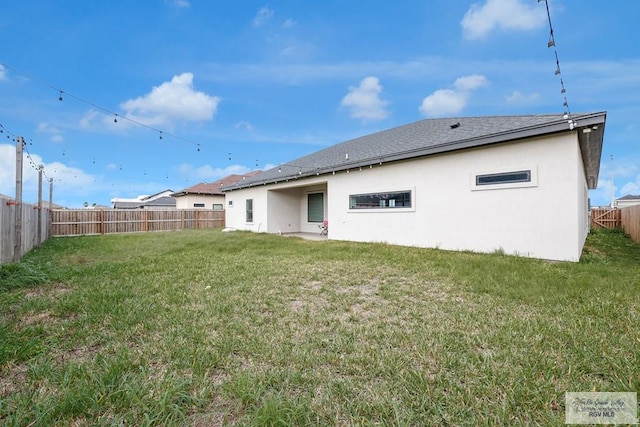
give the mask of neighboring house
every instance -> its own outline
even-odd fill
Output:
[[[141,195],[134,199],[116,198],[111,199],[114,209],[150,209],[155,210],[172,209],[176,209],[176,200],[170,195],[174,192],[170,189],[151,195]]]
[[[640,195],[627,195],[622,197],[615,200],[614,206],[618,208],[622,208],[636,205],[640,205]]]
[[[176,207],[179,209],[203,209],[224,210],[225,196],[221,189],[225,186],[233,184],[241,180],[255,176],[261,172],[260,170],[241,175],[233,174],[216,181],[209,183],[200,183],[177,192],[170,195],[176,199]]]
[[[573,115],[570,120],[558,114],[548,115],[500,116],[428,119],[347,141],[305,156],[223,188],[227,199],[226,226],[230,228],[272,233],[319,232],[319,225],[328,219],[328,238],[332,239],[483,252],[495,251],[543,259],[578,261],[589,229],[589,205],[588,190],[597,186],[606,116],[606,112]]]

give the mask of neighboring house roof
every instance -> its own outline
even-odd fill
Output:
[[[168,189],[161,192],[156,193],[152,195],[143,196],[139,196],[140,200],[145,201],[150,201],[158,199],[164,197],[169,196],[174,192],[170,189]]]
[[[573,114],[570,121],[561,114],[504,116],[465,117],[453,118],[427,119],[346,141],[270,169],[257,176],[225,186],[221,190],[226,191],[287,180],[336,172],[353,168],[369,166],[493,144],[507,142],[530,137],[540,136],[563,132],[577,131],[589,188],[596,188],[599,171],[606,112]]]
[[[136,198],[112,198],[113,208],[120,209],[134,209],[141,208],[145,206],[176,206],[176,202],[171,195],[174,190],[168,189],[161,192],[150,195],[141,195]]]
[[[640,195],[634,195],[628,194],[630,195],[626,195],[615,200],[621,201],[619,200],[640,200]]]
[[[247,178],[253,177],[261,173],[263,171],[257,170],[243,175],[233,174],[216,181],[209,183],[200,183],[177,192],[170,195],[174,197],[180,197],[188,195],[224,195],[220,188],[230,185]]]
[[[170,206],[174,207],[176,206],[176,202],[175,198],[168,196],[164,196],[162,197],[156,198],[143,203],[143,206]]]

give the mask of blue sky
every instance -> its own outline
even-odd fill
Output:
[[[578,0],[548,0],[556,47],[547,47],[550,33],[545,1],[529,0],[396,0],[301,2],[297,1],[117,0],[106,2],[79,0],[20,0],[0,5],[0,125],[0,194],[15,195],[15,135],[24,136],[29,157],[25,160],[23,200],[37,201],[37,173],[34,165],[43,164],[46,178],[54,179],[54,202],[69,207],[81,207],[84,202],[108,205],[113,197],[134,197],[170,189],[177,191],[200,182],[210,182],[227,175],[272,167],[348,139],[430,117],[563,113],[562,77],[570,112],[608,112],[598,190],[591,191],[592,205],[609,205],[613,178],[616,198],[628,194],[640,194],[640,147],[636,133],[640,130],[640,36],[637,21],[640,5],[637,0],[602,2]],[[557,50],[562,74],[555,75]]]

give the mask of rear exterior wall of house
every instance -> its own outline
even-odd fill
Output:
[[[378,164],[345,172],[227,192],[227,225],[233,228],[267,232],[310,231],[304,211],[306,197],[313,191],[324,191],[330,239],[364,242],[381,242],[400,245],[483,252],[497,251],[529,257],[556,260],[578,261],[588,230],[588,194],[582,160],[576,134],[569,133],[463,150],[398,162]],[[246,221],[246,202],[251,198],[252,222]]]

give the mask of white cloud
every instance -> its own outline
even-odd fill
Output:
[[[519,91],[515,91],[507,96],[505,98],[508,103],[517,104],[522,104],[536,102],[539,98],[539,94],[537,93],[524,94]]]
[[[15,193],[15,176],[16,162],[15,157],[16,147],[11,145],[0,144],[0,193],[6,195],[13,196]]]
[[[291,28],[297,26],[298,22],[290,18],[286,20],[285,21],[282,25],[283,28]]]
[[[61,142],[64,140],[64,136],[62,135],[62,131],[58,128],[47,123],[42,122],[37,125],[37,132],[42,133],[49,134],[51,137],[51,141],[56,142]]]
[[[274,13],[274,11],[266,6],[263,6],[257,13],[253,20],[253,24],[255,27],[259,27],[263,25],[273,17]]]
[[[241,122],[237,122],[234,127],[237,129],[241,129],[249,131],[252,131],[254,128],[249,122],[245,121],[239,121]]]
[[[482,6],[476,3],[472,4],[469,9],[465,14],[461,22],[463,30],[464,36],[469,39],[480,39],[486,37],[489,33],[495,29],[512,30],[530,30],[539,28],[545,25],[546,12],[543,6],[531,1],[531,5],[527,4],[524,0],[487,0]]]
[[[447,89],[440,89],[442,90],[437,90],[432,94],[424,98],[420,107],[420,112],[424,115],[430,117],[456,114],[463,110],[467,101],[467,94]]]
[[[54,196],[59,193],[64,193],[68,195],[75,194],[86,194],[87,190],[92,188],[92,185],[95,179],[92,175],[86,174],[83,170],[71,167],[60,162],[45,163],[40,155],[31,153],[31,161],[35,164],[44,166],[45,177],[54,179]],[[15,145],[0,144],[0,193],[11,196],[15,196]],[[28,166],[24,163],[22,180],[23,188],[23,193],[22,197],[25,202],[34,203],[37,201],[38,187],[38,171],[33,167]],[[43,188],[43,198],[48,200],[48,190]]]
[[[637,156],[636,154],[616,160],[614,164],[602,157],[597,189],[590,191],[593,206],[599,206],[610,205],[611,201],[611,191],[613,182],[614,199],[622,197],[629,194],[640,195],[640,177],[639,168],[637,164]],[[612,166],[614,171],[612,176]]]
[[[454,83],[454,87],[459,91],[464,92],[472,91],[479,88],[487,85],[488,81],[485,76],[475,74],[458,78]]]
[[[389,102],[381,99],[380,95],[383,89],[379,82],[378,78],[370,76],[363,79],[358,87],[352,86],[349,87],[349,93],[341,100],[341,106],[349,110],[351,117],[366,120],[380,120],[386,118],[389,113],[385,108]]]
[[[430,95],[424,98],[419,108],[421,114],[428,117],[432,117],[452,115],[460,113],[466,106],[472,91],[488,85],[489,81],[484,76],[475,74],[458,78],[454,83],[454,89],[441,89],[437,90]]]
[[[640,195],[640,174],[639,174],[635,177],[635,181],[630,181],[626,183],[621,187],[620,192],[621,197],[627,195],[631,194],[636,195]]]
[[[4,66],[0,64],[0,81],[6,80],[7,79],[6,75],[5,68]]]
[[[151,92],[141,97],[124,102],[120,105],[126,112],[126,117],[133,120],[138,121],[150,126],[170,125],[177,121],[192,122],[211,120],[216,113],[220,98],[208,95],[202,92],[195,91],[193,85],[193,74],[188,72],[173,77],[170,82],[165,82],[158,86],[153,88]]]

